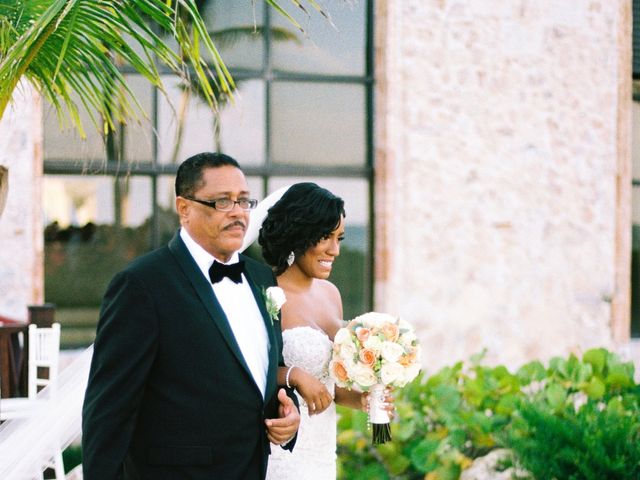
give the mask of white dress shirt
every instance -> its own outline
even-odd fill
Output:
[[[251,373],[264,398],[266,386],[270,345],[267,330],[261,313],[246,277],[243,272],[242,277],[242,283],[238,284],[226,277],[221,281],[212,285],[213,292],[225,313],[240,350]],[[233,254],[228,262],[223,262],[211,255],[195,242],[185,229],[181,227],[180,236],[208,282],[210,282],[208,271],[214,260],[223,263],[230,264],[238,262],[239,256],[237,252]]]

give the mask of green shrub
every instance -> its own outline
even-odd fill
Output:
[[[379,446],[372,446],[364,414],[340,408],[338,441],[339,477],[346,479],[381,479],[416,480],[457,479],[473,460],[496,448],[511,448],[515,453],[515,463],[532,472],[528,458],[539,451],[538,461],[561,450],[550,448],[552,444],[545,435],[535,436],[542,430],[559,439],[570,430],[575,441],[562,452],[568,455],[589,455],[591,460],[603,468],[590,465],[593,471],[613,472],[614,465],[624,464],[630,472],[638,462],[637,450],[617,448],[638,438],[639,389],[633,379],[633,364],[623,362],[614,354],[602,349],[586,351],[581,361],[572,354],[567,358],[554,357],[546,367],[539,361],[530,362],[513,373],[503,366],[492,367],[481,364],[483,355],[444,368],[430,377],[420,376],[411,384],[396,393],[397,420],[392,423],[393,442]],[[596,455],[592,449],[606,437],[610,443]],[[589,478],[576,471],[574,477],[558,474],[557,478]],[[598,433],[598,428],[610,428],[612,433]],[[554,478],[536,472],[540,480]],[[633,478],[604,475],[599,478]],[[552,427],[542,426],[546,422],[554,422]],[[582,432],[578,436],[572,428]]]
[[[512,450],[519,464],[537,479],[585,479],[590,480],[611,479],[640,479],[640,417],[637,410],[633,412],[616,407],[612,402],[606,406],[602,403],[590,401],[577,410],[570,409],[554,414],[538,404],[523,404],[519,411],[521,418],[518,428],[513,428],[504,443]]]

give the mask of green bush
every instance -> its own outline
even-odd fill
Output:
[[[490,367],[481,364],[483,355],[476,355],[469,363],[459,362],[428,377],[421,376],[396,394],[396,407],[399,420],[392,423],[393,442],[380,446],[372,446],[364,414],[340,408],[338,446],[339,476],[345,479],[457,479],[473,460],[497,448],[507,448],[515,452],[513,462],[542,479],[588,478],[576,464],[550,476],[537,471],[530,459],[535,457],[539,463],[561,451],[548,439],[549,435],[561,443],[564,435],[570,435],[574,442],[566,445],[563,455],[579,458],[589,455],[592,471],[609,472],[600,478],[639,478],[615,475],[617,466],[625,465],[627,471],[634,471],[639,461],[636,448],[622,448],[638,439],[639,388],[633,380],[633,364],[623,362],[614,354],[601,349],[587,351],[581,360],[571,354],[568,358],[552,358],[547,367],[538,361],[530,362],[513,373],[503,366]],[[606,438],[609,443],[597,452],[593,449]],[[597,429],[612,428],[604,434]]]

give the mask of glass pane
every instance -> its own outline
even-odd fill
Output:
[[[632,235],[632,254],[631,277],[631,335],[634,337],[640,337],[640,188],[634,187],[632,190],[632,214],[633,218]]]
[[[96,126],[91,122],[90,117],[84,109],[80,109],[80,116],[87,138],[82,138],[75,128],[72,128],[65,118],[61,124],[53,107],[45,101],[44,106],[43,132],[44,152],[44,160],[66,161],[81,164],[96,162],[100,163],[106,161],[106,153],[105,146],[102,136]]]
[[[369,206],[368,183],[363,179],[323,178],[281,177],[269,179],[269,193],[281,187],[299,182],[308,181],[316,183],[342,198],[345,202],[346,219],[345,224],[345,238],[342,244],[340,257],[335,263],[330,279],[339,289],[342,297],[345,319],[349,319],[365,312],[369,307],[368,302],[371,280],[369,269]]]
[[[100,303],[107,285],[115,273],[132,260],[150,249],[151,183],[147,177],[130,177],[117,180],[112,177],[100,176],[44,176],[45,248],[45,301],[56,304],[56,318],[62,325],[62,343],[65,348],[87,345],[93,341]]]
[[[152,162],[153,142],[156,140],[153,134],[152,115],[152,87],[146,79],[139,75],[126,75],[127,82],[148,118],[144,118],[141,114],[139,119],[133,119],[123,128],[124,132],[124,160],[131,162]]]
[[[279,82],[273,84],[271,103],[271,141],[273,162],[298,165],[307,164],[327,166],[364,165],[366,136],[365,117],[365,90],[363,86],[355,85]]]
[[[205,3],[202,13],[213,40],[227,67],[234,68],[258,70],[262,68],[263,62],[263,37],[261,33],[263,22],[263,2],[228,2],[210,1]]]
[[[178,164],[190,156],[201,152],[214,150],[214,118],[213,113],[206,103],[182,87],[179,79],[175,77],[164,77],[163,81],[167,90],[168,101],[164,95],[160,95],[158,101],[158,138],[159,150],[158,154],[160,163],[174,163]]]
[[[260,165],[264,163],[265,128],[264,124],[265,116],[264,83],[260,80],[237,81],[237,91],[235,95],[235,103],[226,103],[221,109],[221,136],[220,141],[221,151],[233,157],[243,166],[254,165]]]
[[[335,27],[321,15],[314,11],[308,16],[295,7],[289,9],[293,15],[306,31],[307,35],[297,33],[298,40],[272,41],[273,63],[274,68],[282,71],[337,75],[365,75],[366,27],[366,0],[361,0],[356,2],[332,2],[323,4],[330,15]],[[271,17],[274,28],[295,32],[295,28],[283,17],[272,10]]]

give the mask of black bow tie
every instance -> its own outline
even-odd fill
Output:
[[[224,278],[227,277],[237,284],[242,283],[242,274],[244,270],[244,261],[239,261],[239,262],[227,265],[214,261],[209,270],[209,276],[212,284],[219,282]]]

